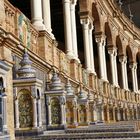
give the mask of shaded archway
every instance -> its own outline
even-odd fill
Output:
[[[33,106],[31,97],[31,93],[27,90],[26,89],[22,89],[18,94],[19,95],[18,100],[19,105],[18,103],[19,113],[19,118],[20,128],[25,128],[34,126],[33,125]]]
[[[92,5],[92,16],[94,20],[93,25],[94,23],[93,38],[93,49],[94,59],[95,71],[97,75],[98,78],[100,78],[100,74],[99,71],[100,71],[99,68],[100,70],[99,65],[99,57],[98,50],[97,46],[98,48],[96,41],[96,35],[99,33],[101,33],[101,20],[99,16],[98,8],[95,6],[97,6],[94,2]]]
[[[121,64],[119,60],[119,55],[122,55],[123,53],[123,47],[122,49],[123,45],[122,47],[122,42],[119,35],[118,37],[117,35],[116,40],[117,54],[116,60],[117,62],[117,66],[118,80],[118,86],[119,84],[120,88],[123,88],[123,85],[122,80],[123,82],[122,77]]]
[[[92,5],[92,16],[94,20],[95,32],[100,32],[101,30],[101,21],[98,10],[96,6],[97,6],[94,2]]]
[[[133,64],[133,56],[132,51],[129,45],[128,47],[127,45],[126,49],[127,63],[127,74],[126,74],[128,78],[127,77],[128,81],[128,90],[129,88],[132,92],[133,88],[133,84],[132,81],[133,83],[132,76],[132,72],[130,66],[132,62]]]
[[[114,45],[113,47],[113,41],[111,29],[108,22],[106,22],[104,27],[106,39],[105,54],[106,62],[107,76],[108,81],[113,84],[113,78],[112,80],[113,75],[112,77],[113,74],[111,70],[111,60],[110,56],[109,52],[110,54],[109,50],[112,49],[113,49]]]

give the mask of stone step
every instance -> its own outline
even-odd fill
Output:
[[[104,132],[100,133],[85,133],[87,134],[82,133],[68,134],[51,134],[44,136],[44,135],[36,137],[31,138],[34,140],[79,140],[86,139],[84,140],[89,139],[97,139],[95,140],[102,139],[119,139],[123,140],[121,139],[127,140],[128,138],[130,139],[131,137],[131,140],[135,140],[137,137],[137,140],[139,139],[140,140],[140,133],[138,132],[118,132],[120,133],[116,132]]]
[[[132,132],[136,131],[136,126],[132,124],[133,125],[129,125],[119,124],[113,125],[109,124],[111,125],[101,124],[103,125],[90,125],[89,127],[85,128],[79,128],[71,129],[69,128],[64,131],[67,133],[88,133],[103,132]]]

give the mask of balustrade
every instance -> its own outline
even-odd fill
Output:
[[[74,62],[73,63],[75,64],[71,65],[71,63],[67,57],[68,56],[57,48],[57,43],[53,43],[53,40],[51,46],[47,45],[47,51],[49,51],[46,56],[47,57],[46,62],[52,65],[61,71],[62,73],[76,81],[82,82],[87,88],[90,87],[90,91],[91,90],[95,93],[107,98],[112,98],[116,100],[126,101],[133,102],[139,102],[140,98],[140,95],[136,95],[136,93],[128,91],[124,89],[120,89],[119,87],[115,87],[109,83],[97,78],[97,76],[93,74],[92,79],[93,80],[90,80],[88,71],[82,68],[81,64]],[[4,0],[5,16],[5,21],[2,26],[3,26],[6,31],[11,33],[21,40],[21,43],[35,54],[39,55],[39,47],[38,38],[39,34],[38,32],[33,26],[30,22],[19,10],[14,7],[6,0]],[[131,27],[133,31],[136,31],[135,27]],[[122,18],[127,18],[123,16]],[[140,32],[137,32],[137,34],[140,33]],[[75,71],[73,74],[73,70]],[[128,22],[127,19],[126,22]]]

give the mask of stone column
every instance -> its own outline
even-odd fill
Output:
[[[85,66],[88,71],[91,72],[91,69],[90,56],[89,41],[89,19],[87,18],[83,18],[85,19],[81,19],[81,21],[83,32],[84,47],[85,62]]]
[[[134,73],[135,73],[136,85],[136,92],[138,92],[138,82],[137,69],[137,64],[136,64]]]
[[[125,56],[119,56],[119,60],[121,64],[121,68],[122,78],[122,84],[124,89],[128,90],[128,86],[127,75],[126,65],[127,61],[127,57]]]
[[[48,113],[47,111],[48,115],[48,125],[49,127],[52,123],[51,118],[51,110],[50,97],[47,96],[46,98],[46,102]]]
[[[42,0],[42,6],[43,18],[45,26],[46,29],[53,39],[54,39],[54,35],[52,33],[51,23],[51,19],[50,6],[50,0]]]
[[[77,102],[75,98],[73,101],[73,118],[74,116],[73,120],[75,120],[73,122],[76,127],[77,125]]]
[[[114,48],[114,67],[115,71],[114,69],[115,73],[115,85],[118,86],[118,76],[117,63],[117,57],[116,59],[117,55],[117,48]]]
[[[120,109],[118,107],[117,110],[117,121],[120,121],[121,119],[120,113]]]
[[[2,100],[3,100],[3,116],[4,114],[3,123],[3,131],[6,132],[7,132],[7,128],[8,130],[7,125],[7,96],[4,96]]]
[[[103,52],[103,47],[105,47],[105,37],[103,36],[97,36],[99,35],[95,36],[95,37],[97,44],[98,49],[99,63],[100,78],[101,79],[102,79],[106,81],[107,81],[107,78],[105,72],[106,72],[105,68],[106,70],[106,64],[104,67],[104,63],[105,55],[103,55],[104,51]]]
[[[61,96],[63,97],[60,97],[60,101],[61,113],[61,125],[65,126],[66,124],[66,111],[65,106],[66,100],[65,102],[65,97]]]
[[[91,72],[94,73],[96,75],[95,69],[94,60],[93,47],[93,41],[92,34],[93,28],[93,24],[94,23],[90,22],[89,27],[89,42],[90,54],[90,58]]]
[[[41,2],[43,1],[39,0],[31,0],[31,10],[32,14],[31,12],[32,18],[32,23],[36,28],[38,30],[44,30],[45,28],[44,23],[43,25],[42,12],[42,3]]]
[[[37,126],[37,108],[36,101],[36,97],[34,97],[33,100],[33,127],[36,128]]]
[[[18,99],[15,99],[15,123],[17,130],[19,127],[19,110],[18,103]]]
[[[69,59],[73,59],[74,57],[72,43],[72,35],[71,22],[71,18],[70,7],[71,1],[69,0],[63,0],[63,6],[64,20],[64,27],[65,35],[65,39],[66,53],[69,58]]]
[[[70,8],[71,18],[71,23],[72,35],[72,39],[73,53],[75,58],[79,63],[80,59],[79,61],[78,57],[77,42],[77,37],[76,24],[75,9],[76,4],[77,0],[71,0]]]
[[[104,75],[105,81],[108,81],[107,75],[107,71],[106,58],[105,49],[106,41],[104,39],[104,43],[102,47],[102,53],[103,59],[104,71]]]
[[[42,127],[42,118],[41,113],[42,115],[41,106],[41,99],[38,99],[38,119],[39,127]]]
[[[136,80],[138,80],[134,78],[136,78],[135,75],[135,71],[136,67],[135,69],[136,65],[135,63],[131,63],[129,66],[131,70],[132,78],[133,91],[136,92],[137,91],[136,86]]]
[[[116,84],[115,77],[115,69],[114,56],[114,52],[113,48],[108,48],[108,52],[110,57],[110,63],[111,69],[110,67],[111,71],[112,79],[112,84],[115,85]]]

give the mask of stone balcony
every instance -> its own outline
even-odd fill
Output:
[[[53,39],[48,35],[46,31],[42,31],[38,32],[33,26],[28,18],[20,11],[9,3],[8,0],[4,0],[4,10],[5,8],[4,18],[2,18],[0,22],[1,24],[1,28],[5,30],[6,33],[10,34],[19,41],[21,46],[28,49],[30,53],[38,55],[36,56],[41,59],[51,67],[53,67],[59,71],[61,75],[65,77],[69,77],[72,82],[76,85],[78,86],[82,83],[83,86],[85,91],[93,93],[95,99],[101,98],[104,104],[111,104],[115,106],[119,105],[123,107],[125,105],[123,104],[132,105],[130,104],[136,105],[134,104],[139,105],[140,99],[140,93],[137,93],[122,89],[118,87],[114,86],[109,83],[105,81],[100,80],[96,75],[89,73],[83,68],[82,69],[82,65],[73,60],[70,61],[65,54],[65,53],[58,49],[58,45],[57,41]]]

